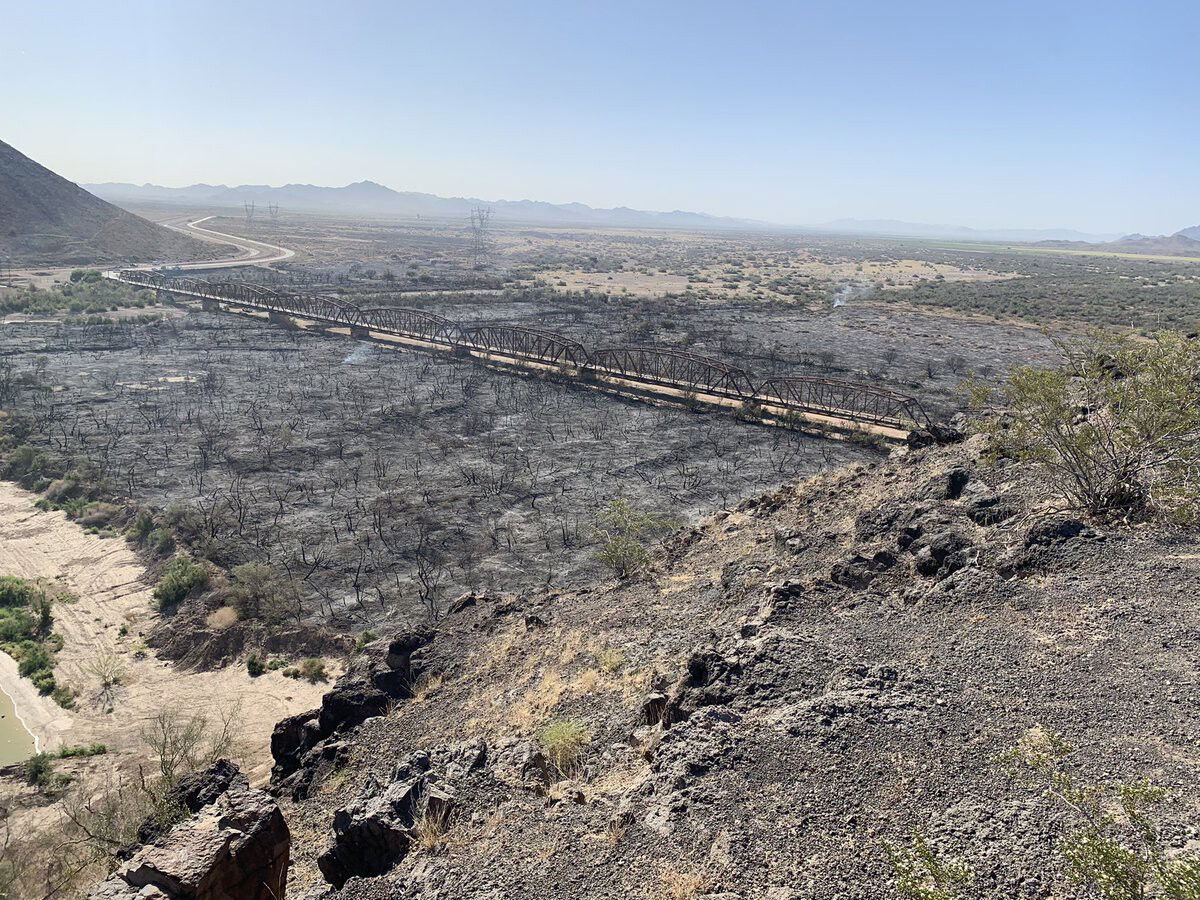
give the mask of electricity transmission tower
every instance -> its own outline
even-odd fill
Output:
[[[255,211],[255,205],[254,201],[244,201],[244,206],[247,225],[253,222]]]
[[[278,204],[269,203],[268,210],[272,227],[277,227],[279,210]]]
[[[470,223],[472,242],[471,248],[472,256],[472,269],[478,271],[487,267],[491,249],[489,230],[492,211],[486,207],[474,207],[471,212]]]

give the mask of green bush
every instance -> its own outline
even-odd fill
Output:
[[[34,584],[24,579],[11,576],[0,576],[0,607],[25,607],[31,605],[37,590]]]
[[[78,481],[73,478],[68,477],[54,480],[45,490],[45,498],[52,503],[57,504],[78,496],[82,492],[82,487]]]
[[[674,523],[667,519],[637,508],[621,497],[610,501],[600,514],[596,532],[600,545],[596,553],[597,559],[611,569],[619,579],[629,578],[644,569],[650,562],[650,553],[646,546],[648,540],[662,535],[674,528]]]
[[[75,704],[76,696],[75,690],[69,686],[64,684],[58,683],[51,693],[52,699],[61,707],[65,709],[73,709]]]
[[[7,455],[3,469],[5,476],[28,487],[48,467],[49,461],[43,452],[27,444],[23,444],[15,448]]]
[[[56,756],[61,759],[81,757],[91,757],[108,753],[107,745],[100,743],[94,743],[90,745],[70,746],[65,746],[55,753]]]
[[[24,765],[24,775],[27,783],[44,789],[52,782],[54,775],[54,768],[53,757],[45,752],[35,754],[27,759]]]
[[[155,519],[152,513],[143,509],[138,512],[133,522],[129,527],[128,534],[130,538],[139,543],[144,542],[156,527]]]
[[[971,398],[977,410],[993,413],[980,421],[978,428],[989,436],[993,453],[1037,466],[1070,506],[1099,518],[1129,520],[1161,513],[1188,524],[1200,519],[1200,343],[1173,332],[1160,332],[1150,341],[1137,341],[1130,337],[1097,336],[1089,341],[1075,344],[1058,343],[1066,363],[1056,370],[1018,367],[998,394],[976,385]]]
[[[208,570],[201,564],[187,556],[178,556],[170,561],[164,569],[153,595],[161,610],[172,609],[194,592],[202,589],[207,585],[209,577]]]
[[[42,644],[31,641],[25,641],[20,645],[19,660],[19,674],[24,677],[30,677],[40,670],[51,668],[53,664],[53,660],[51,654]]]
[[[361,652],[365,647],[377,639],[377,635],[371,630],[369,629],[362,632],[358,637],[356,641],[356,649]]]
[[[893,870],[895,891],[906,900],[959,900],[974,880],[974,873],[963,860],[943,858],[931,847],[922,835],[915,833],[909,846],[901,846],[885,843],[885,850]]]
[[[324,660],[318,657],[311,657],[303,660],[299,666],[298,675],[311,683],[324,682],[328,677]]]
[[[258,677],[265,673],[267,669],[262,659],[256,652],[252,652],[247,658],[247,669],[250,677]]]

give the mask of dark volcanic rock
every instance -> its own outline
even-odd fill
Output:
[[[238,767],[229,760],[219,760],[205,770],[185,776],[168,792],[165,802],[166,807],[184,809],[193,814],[214,803],[241,777]],[[170,826],[165,824],[157,818],[150,818],[140,826],[137,837],[140,844],[149,844],[157,841],[170,830]],[[136,847],[121,858],[129,859]]]
[[[446,821],[453,807],[454,796],[430,770],[430,754],[415,753],[395,769],[390,783],[385,786],[377,779],[371,776],[355,801],[335,813],[333,821],[334,838],[331,846],[318,857],[317,864],[328,883],[340,887],[351,877],[373,877],[387,872],[408,852],[419,819]]]
[[[154,898],[178,898],[182,900],[276,900],[285,896],[290,844],[290,833],[276,802],[264,792],[250,789],[247,779],[229,761],[219,761],[207,770],[181,781],[172,794],[184,805],[201,804],[190,818],[164,832],[143,825],[143,831],[156,841],[137,851],[89,896],[94,900],[126,900]]]
[[[275,765],[272,774],[272,788],[276,793],[290,789],[294,796],[304,795],[310,778],[299,771],[309,762],[318,763],[327,748],[320,745],[333,736],[357,727],[369,718],[384,714],[393,701],[411,697],[411,686],[420,670],[414,658],[432,639],[434,631],[426,626],[418,626],[398,634],[385,647],[382,643],[369,646],[363,655],[323,698],[321,708],[284,719],[278,723],[272,735],[271,747]]]

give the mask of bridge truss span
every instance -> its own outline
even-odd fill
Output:
[[[749,375],[744,370],[713,359],[686,351],[670,348],[639,346],[600,348],[592,355],[591,368],[606,374],[612,374],[674,388],[689,392],[715,394],[741,399],[753,397],[754,387]]]
[[[439,315],[422,310],[400,307],[363,308],[359,312],[357,325],[367,329],[422,340],[450,345],[456,344],[460,337],[460,329],[456,322]]]
[[[920,407],[913,398],[893,391],[860,382],[811,376],[791,376],[768,379],[760,385],[753,399],[760,405],[777,406],[802,412],[811,412],[838,418],[845,418],[892,428],[905,428],[919,420]]]
[[[588,352],[581,343],[554,332],[510,325],[491,324],[462,330],[462,341],[468,348],[491,352],[497,352],[544,364],[560,366],[564,364],[582,367],[588,364]]]

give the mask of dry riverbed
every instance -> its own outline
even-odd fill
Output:
[[[0,688],[14,700],[17,713],[44,750],[96,742],[109,746],[108,765],[133,766],[146,755],[139,732],[163,710],[205,714],[214,720],[237,708],[239,746],[235,755],[254,781],[265,780],[270,768],[269,737],[276,721],[317,705],[327,686],[286,678],[277,670],[252,679],[243,665],[203,672],[180,670],[146,652],[143,642],[158,619],[144,567],[123,539],[90,534],[58,512],[41,512],[33,506],[37,496],[10,483],[0,481],[0,573],[55,583],[78,599],[54,606],[54,629],[65,641],[56,661],[55,678],[78,691],[76,707],[70,711],[59,708],[50,698],[39,696],[27,680],[19,678],[14,661],[0,653]],[[123,669],[122,683],[109,692],[100,691],[99,678],[88,670],[93,659],[114,654]]]

